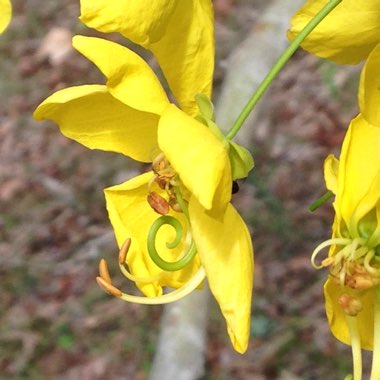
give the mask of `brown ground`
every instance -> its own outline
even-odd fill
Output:
[[[116,255],[116,247],[105,210],[102,189],[125,180],[141,168],[120,155],[88,150],[63,137],[53,125],[35,123],[30,116],[37,104],[55,90],[76,84],[102,82],[102,77],[91,64],[70,49],[70,35],[80,33],[96,35],[78,22],[78,1],[14,0],[15,15],[11,27],[0,39],[0,244],[1,305],[0,314],[0,371],[7,379],[145,379],[154,353],[161,308],[129,305],[105,295],[94,283],[100,256]],[[328,237],[333,214],[330,206],[326,205],[311,215],[306,207],[325,191],[321,171],[324,157],[332,151],[337,153],[348,122],[355,113],[358,70],[341,68],[299,52],[272,87],[268,109],[256,125],[251,149],[257,166],[235,199],[253,233],[255,246],[256,278],[252,323],[252,339],[248,353],[242,357],[232,351],[218,310],[214,304],[208,335],[207,374],[203,379],[323,379],[327,380],[342,379],[350,370],[350,350],[332,338],[325,320],[322,292],[324,273],[313,272],[309,263],[310,253],[315,245]],[[216,4],[218,57],[222,60],[250,28],[261,12],[251,1],[217,0]],[[224,74],[223,65],[218,64],[215,83],[221,84]],[[112,34],[111,39],[121,41],[120,37]]]

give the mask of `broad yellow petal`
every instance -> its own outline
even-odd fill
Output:
[[[373,305],[374,301],[374,291],[372,289],[358,293],[347,287],[342,288],[341,286],[336,284],[330,279],[328,279],[324,287],[326,312],[331,331],[336,338],[344,343],[349,344],[352,342],[351,341],[345,314],[338,302],[339,298],[342,294],[347,294],[357,298],[362,302],[363,310],[356,316],[362,349],[373,350],[373,330],[374,322],[373,317],[374,313],[374,309]]]
[[[192,115],[197,113],[194,95],[202,93],[210,97],[214,65],[214,28],[212,4],[211,0],[188,0],[184,1],[164,0],[143,0],[132,2],[111,2],[104,0],[81,0],[81,20],[87,25],[103,32],[119,32],[136,43],[152,51],[159,63],[173,93],[179,104],[184,111]]]
[[[379,108],[380,100],[380,45],[379,43],[369,56],[363,69],[361,75],[359,89],[359,100],[360,110],[364,117],[369,123],[380,127],[380,106]]]
[[[125,1],[93,0],[80,0],[81,13],[80,20],[88,26],[103,32],[118,32],[122,33],[139,45],[145,46],[155,42],[163,37],[166,31],[168,23],[175,9],[178,4],[178,0],[153,0]]]
[[[9,0],[0,0],[0,33],[2,33],[8,25],[10,21],[12,13],[12,8],[11,4]]]
[[[121,184],[105,189],[105,193],[108,213],[116,235],[118,245],[121,246],[127,238],[131,238],[132,244],[127,256],[127,261],[130,271],[134,276],[146,278],[152,276],[161,275],[161,277],[151,284],[141,283],[136,284],[145,295],[150,296],[157,296],[162,294],[162,287],[167,286],[178,288],[188,281],[195,273],[199,267],[199,259],[196,257],[190,264],[180,271],[170,272],[164,272],[152,261],[147,250],[147,238],[149,230],[154,221],[161,216],[152,210],[147,201],[148,189],[148,182],[153,176],[153,172],[148,172],[132,179]],[[157,251],[164,260],[171,261],[176,261],[185,248],[186,244],[182,244],[177,248],[170,250],[166,247],[166,243],[172,241],[175,235],[173,228],[170,226],[164,226],[159,230],[158,239],[156,243]],[[170,214],[176,217],[182,224],[186,233],[187,224],[183,214],[171,211]],[[164,195],[162,190],[155,186],[154,190],[159,194]]]
[[[380,196],[379,190],[372,188],[379,178],[380,168],[380,128],[374,126],[370,124],[359,114],[351,123],[343,144],[339,168],[339,179],[340,185],[337,199],[338,205],[342,215],[347,224],[352,223],[351,219],[354,214],[357,221],[374,208]]]
[[[344,0],[320,23],[301,45],[304,49],[320,57],[330,59],[341,64],[355,64],[366,58],[380,40],[380,9],[378,0],[368,0],[364,1],[350,0]],[[304,6],[297,11],[291,20],[291,27],[288,33],[288,37],[292,39],[300,32],[317,12],[328,3],[328,0],[308,0]]]
[[[226,149],[222,142],[203,124],[190,117],[173,105],[170,105],[165,111],[159,121],[158,134],[158,144],[186,187],[199,201],[205,208],[220,207],[224,208],[231,199],[231,191],[232,187],[231,170]]]
[[[144,112],[154,113],[160,115],[169,103],[164,90],[155,74],[146,62],[140,57],[129,49],[119,44],[102,39],[93,37],[75,36],[73,39],[73,46],[80,52],[97,66],[107,78],[107,86],[111,94],[116,98],[128,106]]]
[[[246,350],[249,338],[253,276],[253,250],[249,232],[243,220],[230,203],[224,213],[208,211],[192,196],[189,205],[189,210],[193,236],[197,246],[202,265],[205,269],[211,290],[216,299],[227,322],[229,336],[235,349],[242,354]]]
[[[106,86],[98,85],[86,85],[63,89],[55,93],[45,100],[35,111],[34,116],[37,120],[51,119],[57,123],[64,135],[90,148],[121,153],[143,162],[150,162],[158,152],[157,135],[158,115],[139,111],[125,105],[110,95]]]

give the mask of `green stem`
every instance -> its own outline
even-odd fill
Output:
[[[189,222],[189,214],[188,210],[187,203],[184,199],[180,190],[179,186],[175,186],[174,189],[177,201],[182,211],[186,217]]]
[[[309,207],[309,211],[313,212],[330,199],[334,194],[330,191],[328,191],[324,194],[310,205]]]
[[[330,0],[330,2],[317,13],[304,28],[294,39],[281,55],[256,90],[248,102],[227,134],[227,139],[231,139],[236,135],[251,112],[264,93],[265,93],[271,83],[304,40],[323,19],[343,0]]]
[[[360,337],[357,324],[357,317],[353,316],[348,316],[347,314],[346,319],[350,335],[352,352],[353,360],[353,380],[362,380],[362,365],[361,346]]]
[[[374,290],[374,330],[373,353],[372,364],[371,375],[370,380],[380,380],[380,288],[378,285]]]

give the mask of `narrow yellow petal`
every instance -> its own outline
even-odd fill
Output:
[[[159,121],[158,134],[158,140],[159,146],[187,188],[199,201],[205,208],[220,207],[225,208],[231,197],[232,182],[230,165],[227,152],[224,145],[206,126],[187,115],[172,104],[165,111]]]
[[[199,267],[199,259],[196,257],[190,265],[179,271],[173,272],[163,272],[159,267],[155,265],[151,259],[147,250],[147,238],[149,229],[155,220],[160,217],[149,205],[147,201],[148,189],[148,184],[153,176],[153,172],[148,172],[123,183],[109,188],[105,189],[107,208],[111,222],[113,226],[119,247],[121,247],[124,242],[127,238],[131,238],[131,244],[126,259],[130,271],[134,276],[143,278],[155,276],[161,274],[156,282],[151,284],[141,283],[136,284],[143,293],[149,297],[153,297],[161,295],[163,286],[169,286],[174,288],[178,288],[188,281],[195,273]],[[166,243],[172,241],[175,234],[171,226],[165,226],[160,229],[156,243],[157,250],[163,259],[169,261],[175,261],[183,251],[185,244],[180,244],[177,248],[170,250],[166,247]],[[175,216],[186,230],[187,225],[186,219],[183,214],[179,213],[170,212],[171,215]],[[158,186],[153,189],[162,195],[166,195]]]
[[[247,347],[249,338],[253,276],[253,250],[249,232],[243,220],[230,203],[223,214],[205,210],[193,196],[189,204],[189,210],[193,236],[198,249],[202,265],[205,269],[211,290],[219,305],[227,323],[229,336],[234,347],[238,352],[243,353]]]
[[[373,350],[373,329],[374,323],[373,319],[374,311],[373,307],[374,297],[374,291],[372,290],[363,291],[359,294],[352,291],[352,289],[335,284],[331,279],[328,279],[324,287],[326,312],[330,328],[334,336],[343,343],[350,344],[351,340],[346,320],[346,316],[338,302],[340,296],[344,293],[357,297],[362,303],[363,310],[356,316],[361,343],[362,348],[369,350]]]
[[[107,78],[107,86],[110,93],[116,98],[128,106],[144,112],[154,113],[160,115],[169,103],[165,92],[155,74],[146,62],[140,57],[129,49],[119,44],[102,39],[93,37],[75,36],[73,39],[73,46],[99,68]]]
[[[335,156],[331,154],[325,159],[324,166],[324,176],[326,184],[327,189],[331,191],[335,194],[337,194],[338,188],[338,179],[339,165],[339,161],[334,157]]]
[[[11,19],[12,13],[12,9],[11,2],[8,0],[0,0],[0,33],[1,33],[5,30],[9,23]]]
[[[370,124],[359,114],[351,123],[343,144],[339,168],[339,181],[341,184],[339,188],[337,200],[339,208],[343,217],[348,225],[354,213],[358,220],[374,208],[380,196],[379,192],[373,189],[373,185],[377,183],[380,171],[380,128]],[[371,192],[368,191],[372,188]]]
[[[364,1],[350,0],[344,0],[321,22],[301,45],[306,50],[320,57],[330,59],[338,63],[345,64],[355,64],[366,58],[380,40],[380,22],[379,24],[380,10],[378,0],[368,0]],[[329,2],[326,0],[308,0],[303,7],[299,9],[291,19],[291,27],[288,33],[288,37],[292,39],[298,34],[318,11]]]
[[[374,50],[370,54],[362,71],[359,87],[359,102],[360,110],[366,120],[371,124],[380,127],[380,106],[379,108],[380,100],[380,44],[378,44]]]
[[[210,98],[214,65],[214,28],[212,4],[211,0],[188,0],[184,1],[166,0],[158,0],[153,2],[149,0],[140,0],[136,2],[112,2],[105,0],[81,0],[81,19],[86,25],[103,32],[119,32],[134,42],[152,51],[159,63],[171,89],[176,99],[183,110],[192,115],[196,114],[195,94],[203,93]]]
[[[55,93],[45,100],[35,111],[34,116],[37,120],[51,119],[58,124],[63,134],[89,148],[121,153],[143,162],[150,162],[159,151],[157,144],[157,135],[158,115],[139,111],[129,107],[119,101],[109,94],[106,86],[98,85],[85,85],[63,89]]]

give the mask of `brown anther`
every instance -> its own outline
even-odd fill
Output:
[[[375,284],[372,278],[367,274],[368,275],[356,275],[347,277],[346,281],[346,285],[352,288],[353,289],[358,289],[363,290],[367,289],[372,288]]]
[[[147,200],[149,204],[152,208],[153,210],[162,215],[167,215],[169,211],[169,203],[161,196],[157,193],[153,191],[154,192],[150,192],[147,198]]]
[[[158,174],[155,178],[155,181],[161,189],[166,189],[168,182],[166,177],[159,175]]]
[[[152,170],[157,174],[166,167],[166,161],[163,153],[160,153],[152,162]]]
[[[111,284],[107,282],[101,277],[97,276],[99,277],[96,277],[96,280],[99,286],[109,294],[114,296],[116,297],[120,297],[122,296],[122,292]]]
[[[109,273],[107,264],[106,260],[102,258],[99,263],[99,269],[100,277],[104,279],[107,283],[112,284],[112,281]]]
[[[126,239],[121,248],[119,252],[118,261],[119,259],[119,264],[122,265],[125,263],[127,254],[130,248],[131,244],[131,239],[129,238],[127,239]]]
[[[362,304],[360,300],[347,294],[342,294],[338,299],[338,303],[342,308],[345,314],[346,314],[350,316],[356,316],[361,310],[362,312]]]
[[[182,212],[182,210],[180,206],[177,201],[176,196],[173,194],[172,193],[169,197],[169,204],[172,209],[177,212]]]

